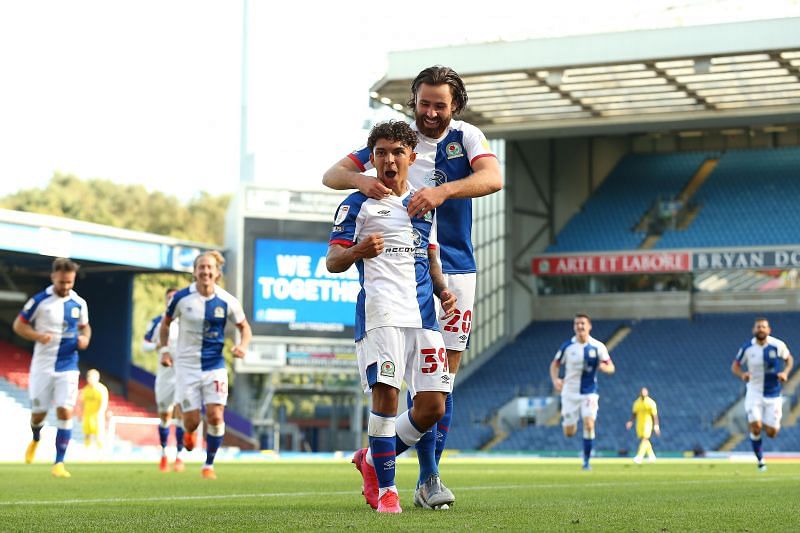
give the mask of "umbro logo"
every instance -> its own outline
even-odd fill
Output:
[[[384,470],[387,470],[395,467],[395,461],[393,460],[389,460],[383,464],[384,468]]]
[[[392,211],[384,209],[377,212],[377,214],[384,217],[389,216],[391,212]]]
[[[463,334],[459,336],[459,340],[464,341],[466,341],[468,337],[464,334]]]
[[[447,384],[450,383],[450,376],[445,374],[441,376],[441,381],[443,384]]]

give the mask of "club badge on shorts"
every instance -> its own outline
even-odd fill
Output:
[[[381,364],[380,375],[386,377],[395,377],[395,365],[390,361],[386,361]]]

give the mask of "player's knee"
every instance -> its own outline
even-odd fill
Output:
[[[779,428],[775,427],[766,426],[765,425],[764,430],[768,437],[772,438],[776,437],[779,431]]]
[[[413,412],[413,417],[416,423],[421,427],[425,429],[430,428],[444,416],[445,412],[445,402],[446,396],[444,393],[432,392],[424,392],[416,395],[414,399]]]
[[[575,435],[577,431],[577,426],[575,425],[571,425],[567,426],[563,426],[563,432],[566,437],[571,437]]]

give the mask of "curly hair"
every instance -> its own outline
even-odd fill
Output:
[[[457,115],[466,108],[468,97],[464,83],[458,74],[451,68],[440,65],[434,65],[421,71],[413,81],[411,86],[412,94],[411,98],[407,103],[409,108],[414,109],[416,105],[417,94],[420,86],[423,83],[434,86],[445,84],[450,86],[454,107],[453,115]]]
[[[406,122],[394,120],[390,120],[375,125],[370,132],[367,143],[368,147],[371,153],[379,140],[384,139],[394,142],[400,142],[403,146],[407,146],[413,151],[418,142],[416,134]]]

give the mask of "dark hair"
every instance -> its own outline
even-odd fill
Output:
[[[411,84],[412,95],[407,104],[411,109],[415,108],[419,86],[423,83],[435,86],[446,84],[450,86],[454,107],[453,114],[457,115],[464,110],[467,104],[468,98],[467,92],[464,83],[458,74],[451,68],[439,65],[435,65],[427,68],[420,72]]]
[[[80,269],[80,265],[68,258],[56,258],[52,264],[52,272],[76,272]]]
[[[759,322],[766,322],[769,326],[769,322],[768,318],[761,316],[754,318],[754,325]]]
[[[168,287],[165,292],[165,296],[168,295],[173,292],[177,292],[178,289],[174,287]]]
[[[416,134],[407,123],[402,121],[390,120],[390,121],[379,123],[374,126],[370,132],[367,143],[368,149],[372,152],[378,140],[385,139],[394,142],[400,142],[403,146],[407,146],[413,151],[417,144],[417,138]]]
[[[591,323],[591,319],[589,315],[584,313],[576,313],[574,317],[576,319],[580,318],[584,318]]]

